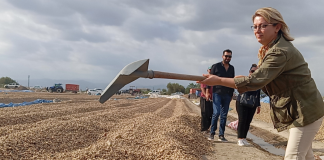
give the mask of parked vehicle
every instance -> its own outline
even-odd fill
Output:
[[[171,94],[172,95],[179,95],[181,96],[185,95],[181,92],[176,92]]]
[[[66,84],[65,91],[71,91],[73,93],[77,93],[79,90],[79,85],[75,84]]]
[[[154,91],[147,93],[150,94],[156,94],[160,95],[161,93],[161,91],[159,90],[152,90]]]
[[[129,90],[120,90],[120,93],[123,94],[129,93]]]
[[[17,83],[10,83],[3,86],[6,88],[17,88],[21,86]]]
[[[87,92],[88,95],[101,95],[103,91],[102,89],[98,89],[94,88],[96,89],[89,89]]]
[[[147,93],[150,94],[161,94],[161,90],[152,90],[154,91]]]
[[[139,89],[129,89],[130,94],[134,96],[135,95],[141,94],[141,90]]]
[[[36,89],[34,90],[38,89],[37,90],[43,89],[43,87],[39,85],[35,85],[35,86],[30,87],[30,89]]]
[[[161,90],[153,90],[152,93],[155,94],[161,94]]]
[[[199,95],[198,97],[196,93],[198,92],[196,91],[201,92],[201,89],[199,88],[191,88],[188,96],[189,100],[190,98],[195,99],[199,97]]]
[[[54,86],[48,87],[46,88],[48,92],[52,93],[53,92],[62,93],[64,90],[61,83],[57,83],[59,84],[54,84]]]
[[[197,89],[198,90],[202,91],[201,90],[200,88],[191,88],[189,93],[192,94],[196,94]]]

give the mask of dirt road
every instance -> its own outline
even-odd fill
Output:
[[[236,143],[236,132],[227,128],[225,137],[230,141],[227,143],[211,142],[207,140],[206,136],[200,132],[200,123],[199,108],[198,108],[185,99],[171,99],[165,98],[143,99],[126,99],[127,97],[119,96],[115,96],[104,104],[98,102],[98,96],[94,96],[75,94],[25,93],[0,93],[0,100],[6,100],[17,103],[27,100],[44,99],[63,99],[61,103],[41,104],[9,108],[0,108],[0,159],[181,159],[185,160],[192,159],[247,159],[251,160],[268,159],[282,159],[282,157],[270,154],[252,145],[248,147],[239,147]]]

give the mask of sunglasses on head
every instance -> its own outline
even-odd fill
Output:
[[[225,55],[226,58],[232,58],[232,56],[230,55]]]

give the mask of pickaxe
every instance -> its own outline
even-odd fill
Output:
[[[99,100],[100,104],[105,102],[127,84],[141,77],[144,78],[151,78],[149,79],[156,78],[173,79],[184,80],[201,81],[205,79],[207,77],[190,75],[172,73],[149,70],[148,71],[149,59],[145,59],[143,60],[137,61],[129,64],[122,69],[119,73],[110,83],[105,89],[102,94]]]

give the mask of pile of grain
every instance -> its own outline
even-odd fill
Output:
[[[158,98],[160,99],[120,100],[110,100],[103,104],[90,100],[81,102],[75,101],[71,101],[67,103],[42,104],[12,108],[1,108],[0,113],[0,154],[3,159],[201,159],[201,156],[207,153],[211,150],[211,145],[199,131],[200,117],[193,113],[187,107],[182,100],[177,99],[169,100],[171,99]]]

